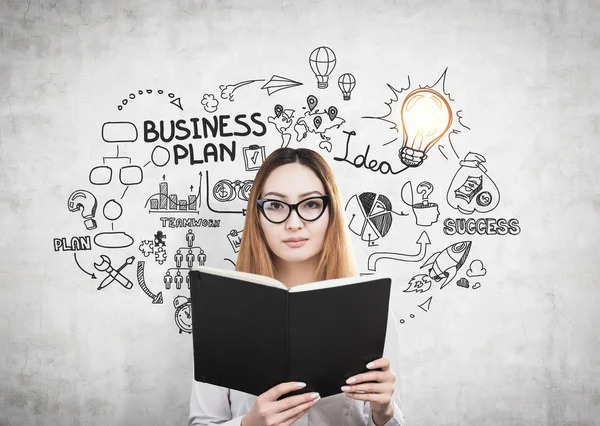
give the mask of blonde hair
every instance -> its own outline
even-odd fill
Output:
[[[236,271],[248,272],[275,278],[275,269],[273,259],[273,253],[269,248],[260,224],[259,210],[257,204],[257,200],[263,189],[264,183],[271,172],[279,166],[290,163],[297,163],[307,166],[316,174],[323,184],[326,194],[330,196],[329,211],[329,222],[315,275],[318,280],[341,278],[359,275],[354,253],[344,220],[342,201],[332,170],[322,156],[313,150],[302,148],[295,149],[286,147],[277,149],[268,156],[256,174],[249,198],[247,212],[243,230],[242,239],[236,265]]]

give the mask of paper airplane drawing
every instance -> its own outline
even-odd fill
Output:
[[[266,89],[269,95],[269,96],[278,91],[298,86],[304,84],[284,77],[273,75],[270,80],[261,87],[261,89]]]

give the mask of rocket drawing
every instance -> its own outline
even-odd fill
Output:
[[[437,252],[430,257],[421,267],[422,268],[430,264],[429,276],[437,282],[443,279],[445,279],[440,288],[442,289],[455,277],[457,272],[465,262],[471,247],[471,241],[464,241],[450,245],[441,252]]]

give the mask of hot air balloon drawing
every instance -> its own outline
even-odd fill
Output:
[[[317,87],[320,89],[324,89],[328,87],[328,82],[329,76],[335,67],[336,63],[336,57],[333,51],[329,47],[321,46],[312,51],[309,57],[309,64],[317,80]]]
[[[351,93],[354,88],[356,84],[355,78],[352,74],[348,73],[344,73],[339,77],[338,81],[338,85],[343,95],[343,100],[350,100],[351,96]]]

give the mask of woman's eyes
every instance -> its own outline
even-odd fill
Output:
[[[282,203],[277,202],[273,201],[269,201],[266,205],[266,208],[275,210],[284,207]],[[313,201],[310,201],[303,204],[303,206],[311,209],[316,208],[314,209],[321,208],[321,204],[317,202]]]
[[[276,206],[282,207],[282,204],[280,203],[274,202],[271,202],[267,203],[267,208],[272,209],[277,209]]]

